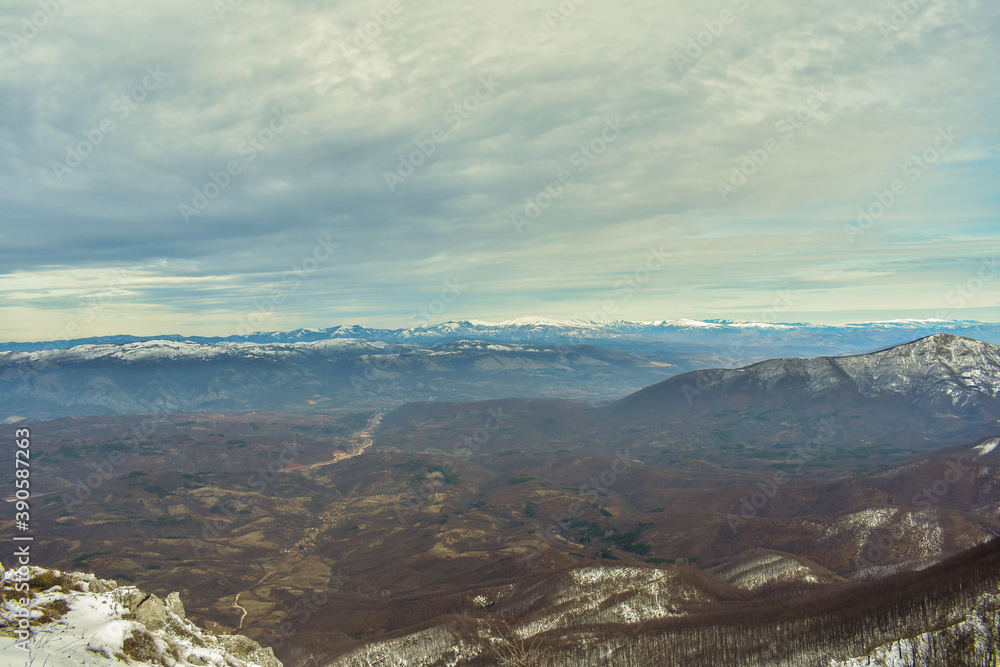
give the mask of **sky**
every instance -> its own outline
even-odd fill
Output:
[[[500,321],[522,317],[647,321],[679,318],[831,323],[910,318],[1000,320],[1000,155],[997,131],[1000,120],[1000,5],[991,0],[908,0],[904,2],[761,0],[672,1],[517,0],[479,5],[405,0],[211,0],[140,3],[119,0],[0,2],[0,339],[34,341],[124,333],[211,335],[355,324],[391,328],[462,319]]]

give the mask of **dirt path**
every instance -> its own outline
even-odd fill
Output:
[[[244,620],[248,614],[246,608],[238,604],[239,598],[242,593],[237,593],[236,597],[232,606],[234,608],[240,609],[243,612],[239,622],[238,629],[242,629],[242,627]]]

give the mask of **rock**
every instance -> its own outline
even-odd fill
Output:
[[[219,644],[228,651],[240,657],[245,657],[252,653],[261,649],[261,646],[255,641],[248,637],[241,635],[218,635],[218,640]]]
[[[252,652],[247,655],[247,659],[255,663],[261,667],[283,667],[283,663],[278,660],[274,654],[272,648],[266,647]]]
[[[151,594],[144,597],[132,611],[135,620],[141,623],[150,631],[155,631],[164,628],[166,621],[166,605],[161,599]]]
[[[186,619],[185,610],[179,594],[178,592],[172,592],[167,597],[165,603],[167,611],[168,611],[176,615],[181,619]]]

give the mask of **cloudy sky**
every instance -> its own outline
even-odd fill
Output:
[[[519,317],[656,320],[682,317],[825,323],[915,317],[1000,321],[999,220],[1000,5],[992,0],[825,1],[527,0],[474,4],[403,0],[163,0],[152,4],[119,0],[0,2],[0,339],[39,340],[119,333],[231,334],[242,328],[277,330],[354,323],[390,327],[457,319],[501,320]]]

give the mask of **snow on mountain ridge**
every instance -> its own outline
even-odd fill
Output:
[[[837,357],[793,358],[768,360],[737,369],[721,371],[722,381],[748,375],[753,377],[770,389],[789,377],[796,376],[804,378],[809,392],[815,394],[834,389],[847,382],[853,383],[865,397],[889,394],[912,394],[918,397],[947,396],[954,405],[969,405],[976,401],[980,393],[995,397],[1000,393],[1000,347],[974,339],[945,334],[934,335],[874,353]]]
[[[839,361],[839,366],[850,375],[866,395],[878,393],[905,393],[914,392],[919,395],[948,394],[954,404],[967,404],[975,400],[977,393],[983,393],[995,398],[1000,391],[1000,347],[973,339],[946,334],[936,334],[913,342],[871,354],[846,357]]]
[[[441,340],[463,338],[535,341],[565,340],[570,341],[627,338],[634,339],[676,337],[697,339],[701,336],[747,336],[750,332],[777,337],[788,335],[849,336],[878,333],[884,337],[894,333],[916,337],[937,331],[970,332],[1000,344],[1000,325],[972,321],[912,320],[895,320],[829,325],[743,321],[720,319],[715,320],[673,319],[643,321],[613,320],[606,321],[566,320],[532,317],[523,317],[495,323],[482,320],[456,320],[396,329],[382,329],[356,325],[342,325],[325,328],[296,329],[291,331],[264,331],[228,336],[186,336],[175,334],[155,336],[136,336],[122,335],[41,342],[0,343],[0,350],[27,351],[68,348],[86,344],[126,344],[156,340],[201,343],[246,342],[263,343],[287,343],[349,338],[392,342],[415,341],[437,342]]]

